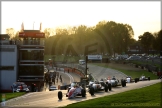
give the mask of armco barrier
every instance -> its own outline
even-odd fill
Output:
[[[64,67],[64,72],[68,72],[75,73],[82,77],[85,77],[85,75],[79,70],[75,68],[70,68],[66,67],[65,69]]]

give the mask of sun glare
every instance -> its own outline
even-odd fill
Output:
[[[1,3],[2,7],[2,14],[1,12],[2,17],[1,19],[2,25],[1,29],[2,33],[5,33],[6,28],[13,28],[16,30],[20,30],[21,26],[21,23],[24,22],[24,25],[25,29],[33,29],[33,25],[35,29],[39,29],[40,23],[41,21],[42,23],[42,28],[56,28],[62,26],[77,26],[79,25],[94,26],[100,21],[106,20],[107,21],[114,21],[118,23],[128,24],[131,25],[135,33],[135,37],[137,40],[137,37],[145,32],[145,31],[156,32],[160,30],[161,18],[161,14],[160,9],[161,11],[161,6],[160,2],[154,1],[156,2],[137,2],[139,1],[133,2],[128,2],[124,1],[120,2],[105,1],[99,2],[101,1],[94,2],[96,1],[90,2],[81,1],[75,2],[70,1],[66,2],[65,1],[59,2],[58,1],[52,2],[17,2],[4,2],[4,1]],[[34,24],[32,23],[35,22]]]

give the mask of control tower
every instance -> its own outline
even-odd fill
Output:
[[[45,49],[44,43],[45,33],[41,32],[41,23],[40,26],[40,30],[24,30],[24,26],[22,22],[22,28],[21,32],[19,32],[20,43],[18,47],[19,54],[18,55],[18,68],[19,66],[18,73],[18,81],[20,81],[24,82],[29,85],[32,83],[35,83],[37,85],[38,89],[42,87],[43,86],[44,76],[44,47]]]

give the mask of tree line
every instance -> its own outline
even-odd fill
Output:
[[[117,23],[113,21],[99,21],[95,26],[89,27],[83,25],[66,28],[58,28],[54,30],[54,29],[50,28],[46,28],[44,31],[46,37],[45,40],[45,55],[63,55],[61,54],[68,55],[77,55],[98,54],[106,54],[111,55],[115,53],[121,54],[123,53],[127,53],[128,47],[133,44],[139,42],[141,46],[143,46],[148,52],[149,48],[151,48],[156,50],[160,50],[161,40],[161,34],[162,30],[161,30],[157,33],[151,34],[153,33],[148,32],[144,32],[144,34],[139,36],[139,40],[137,42],[134,38],[134,33],[133,29],[129,24]],[[13,37],[11,38],[13,39],[17,39],[18,37],[18,32],[15,33],[17,34],[13,34],[13,29],[8,29],[7,28],[6,33]]]

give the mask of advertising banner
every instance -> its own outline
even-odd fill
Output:
[[[88,55],[88,60],[102,60],[102,55]]]
[[[24,33],[26,32],[20,32],[19,35],[19,37],[23,37],[23,38],[27,37],[38,38],[45,38],[45,33],[40,33],[34,32],[30,32]]]

